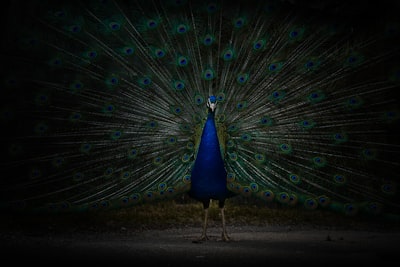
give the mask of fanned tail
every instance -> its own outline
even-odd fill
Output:
[[[190,176],[207,114],[206,102],[210,95],[215,95],[218,103],[215,119],[221,150],[225,163],[228,189],[245,197],[254,197],[287,205],[302,205],[309,209],[328,208],[350,214],[362,211],[372,214],[400,212],[397,188],[399,165],[399,102],[395,91],[399,89],[399,65],[398,24],[391,18],[365,23],[349,17],[338,22],[332,14],[303,5],[294,5],[284,1],[209,2],[195,1],[87,1],[82,2],[32,3],[13,3],[9,8],[22,14],[9,21],[7,44],[2,56],[7,65],[3,80],[6,93],[2,106],[2,122],[4,126],[3,153],[8,158],[2,165],[7,175],[2,182],[2,204],[7,208],[23,210],[32,208],[45,211],[63,211],[123,207],[142,202],[185,194],[190,188]]]

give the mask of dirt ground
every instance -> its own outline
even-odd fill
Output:
[[[395,231],[356,229],[347,230],[328,227],[296,226],[228,226],[228,231],[231,238],[230,242],[220,241],[221,229],[215,226],[209,228],[208,233],[210,240],[203,242],[196,242],[202,229],[190,226],[186,227],[133,231],[128,228],[122,227],[118,230],[110,231],[87,230],[83,231],[74,230],[59,232],[48,229],[48,231],[27,232],[21,231],[2,231],[0,252],[3,261],[10,261],[15,265],[20,263],[39,264],[52,264],[87,263],[100,266],[108,266],[122,263],[138,266],[246,266],[268,266],[272,264],[282,266],[297,264],[319,265],[358,264],[398,264],[400,253],[400,231]]]

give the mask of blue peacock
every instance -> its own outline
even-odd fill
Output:
[[[400,25],[396,14],[392,14],[395,3],[363,13],[349,2],[343,6],[329,0],[323,3],[295,1],[131,1],[92,0],[88,1],[11,1],[3,37],[2,62],[6,67],[2,73],[2,153],[5,158],[2,163],[1,205],[4,210],[27,212],[81,212],[129,207],[156,200],[171,199],[185,194],[203,203],[205,218],[201,239],[206,239],[207,213],[211,200],[218,200],[221,210],[224,240],[230,240],[225,228],[224,204],[226,199],[237,196],[302,208],[306,210],[324,209],[350,215],[398,217],[400,204],[397,186],[399,179],[399,100],[396,93],[400,88],[399,43]]]

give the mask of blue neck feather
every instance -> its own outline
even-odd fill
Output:
[[[207,120],[204,126],[199,147],[193,169],[191,175],[191,187],[189,195],[194,198],[201,201],[206,201],[210,199],[223,200],[231,194],[227,188],[226,181],[227,173],[224,166],[224,162],[221,153],[214,117],[214,113],[209,109]]]

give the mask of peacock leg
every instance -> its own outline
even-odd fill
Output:
[[[207,240],[209,239],[206,233],[207,229],[208,217],[208,213],[210,202],[210,200],[203,202],[204,216],[204,221],[202,234],[199,240]]]
[[[227,233],[226,228],[225,218],[224,211],[225,200],[223,199],[221,200],[219,200],[219,206],[221,214],[222,224],[222,240],[225,241],[229,241],[230,239],[230,238]]]
[[[230,238],[227,233],[226,229],[225,218],[224,211],[224,207],[220,208],[220,209],[222,221],[222,240],[225,241],[230,241]]]

